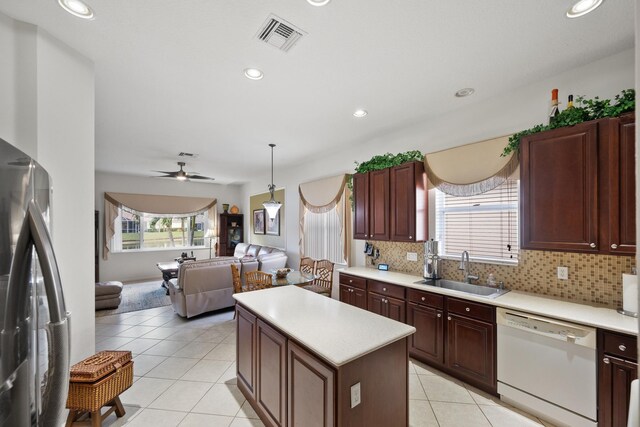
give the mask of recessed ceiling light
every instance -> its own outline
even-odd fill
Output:
[[[459,90],[455,93],[456,98],[457,97],[466,97],[472,95],[475,91],[475,89],[471,88],[464,88]]]
[[[58,0],[59,5],[65,10],[69,13],[77,17],[84,19],[90,20],[94,19],[94,13],[92,9],[86,4],[80,0]]]
[[[367,111],[362,109],[357,109],[353,114],[354,117],[360,118],[365,117],[368,113]]]
[[[594,10],[602,4],[603,0],[579,0],[567,11],[566,16],[569,18],[576,18],[584,15]]]
[[[313,5],[314,6],[323,6],[329,3],[331,1],[329,0],[307,0],[309,4]]]
[[[263,78],[264,76],[263,72],[261,70],[254,68],[246,68],[245,70],[244,68],[244,73],[247,78],[254,80],[259,80]]]

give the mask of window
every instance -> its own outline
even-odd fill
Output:
[[[472,258],[479,260],[512,262],[516,263],[518,259],[519,245],[518,206],[519,180],[509,180],[495,189],[479,195],[466,197],[451,196],[436,189],[436,240],[440,241],[444,256],[454,256],[459,257],[462,252],[467,250]]]
[[[137,250],[171,248],[182,248],[207,247],[204,236],[207,228],[207,212],[201,212],[195,215],[185,216],[156,215],[134,211],[122,206],[118,211],[119,216],[115,223],[115,233],[113,239],[114,252],[123,252]]]
[[[346,264],[344,257],[344,244],[341,236],[342,228],[341,222],[338,215],[338,210],[335,208],[325,213],[314,213],[306,210],[304,216],[304,255],[316,259],[326,259],[338,264]]]

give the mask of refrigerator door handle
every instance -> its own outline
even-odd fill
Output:
[[[28,213],[30,233],[40,262],[48,302],[50,322],[47,329],[49,346],[49,365],[46,386],[43,392],[43,411],[40,419],[43,426],[59,426],[63,421],[63,414],[67,398],[69,383],[69,357],[70,350],[68,313],[65,308],[61,280],[51,240],[43,218],[36,203],[33,200],[29,202]]]

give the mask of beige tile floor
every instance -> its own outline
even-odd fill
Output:
[[[186,426],[227,427],[264,426],[236,386],[235,369],[235,324],[232,311],[200,316],[191,320],[183,319],[173,313],[170,306],[141,311],[96,318],[96,351],[111,349],[131,350],[134,357],[134,385],[120,396],[127,415],[119,419],[113,414],[104,421],[103,426],[146,426],[161,427]],[[469,426],[518,427],[551,425],[505,404],[498,399],[416,361],[410,361],[410,426],[463,427]]]

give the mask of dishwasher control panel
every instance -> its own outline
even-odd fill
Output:
[[[586,326],[569,323],[553,319],[516,311],[498,308],[497,313],[497,323],[504,326],[526,331],[559,340],[571,342],[576,344],[595,348],[596,338],[596,329]]]

